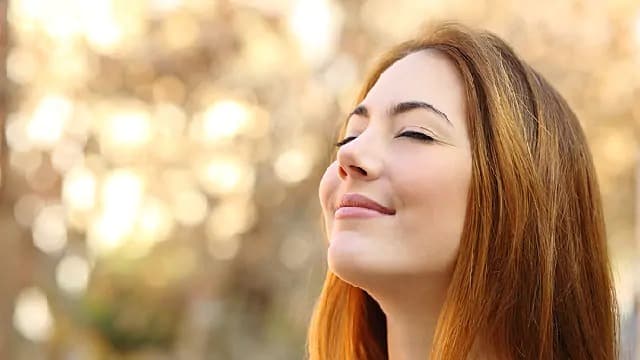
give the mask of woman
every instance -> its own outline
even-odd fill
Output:
[[[424,31],[421,35],[390,50],[367,77],[354,108],[342,126],[336,155],[320,181],[319,194],[328,242],[327,258],[329,270],[311,321],[308,336],[308,353],[310,360],[342,359],[615,359],[617,355],[617,307],[607,251],[601,201],[592,159],[578,120],[566,102],[544,78],[523,61],[497,36],[452,23],[444,23]]]

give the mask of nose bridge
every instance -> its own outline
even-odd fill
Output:
[[[369,125],[365,130],[354,139],[339,148],[337,154],[337,158],[339,166],[339,174],[343,179],[349,176],[356,178],[375,178],[379,176],[382,169],[383,158],[382,160],[383,146],[382,141],[376,137],[375,129]]]

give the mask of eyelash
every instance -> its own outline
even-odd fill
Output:
[[[436,140],[432,137],[428,135],[419,132],[411,131],[406,131],[402,133],[401,132],[400,136],[405,135],[407,135],[407,137],[413,138],[426,142],[432,142]],[[350,136],[334,144],[337,148],[351,141],[357,137],[351,136]]]

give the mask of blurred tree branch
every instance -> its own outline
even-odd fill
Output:
[[[0,63],[2,70],[0,73],[0,127],[2,130],[0,133],[0,199],[4,199],[5,188],[7,173],[7,157],[8,153],[6,143],[5,132],[7,109],[7,90],[6,61],[8,46],[7,2],[8,1],[0,0]],[[2,276],[0,295],[0,323],[5,324],[11,324],[11,317],[13,305],[13,300],[15,296],[15,281],[5,281],[6,277]],[[0,359],[6,359],[10,358],[9,345],[11,341],[11,326],[2,326],[0,329]],[[5,239],[3,235],[2,241],[0,241],[0,253],[4,255],[10,249],[11,245],[16,243],[10,239]],[[10,270],[0,264],[0,271]],[[1,206],[0,210],[4,210],[6,206]],[[1,223],[0,221],[0,228],[4,228]],[[6,264],[3,260],[1,263]]]
[[[7,3],[8,1],[0,0],[0,64],[3,71],[1,72],[0,77],[0,126],[3,130],[0,134],[0,199],[4,193],[5,181],[7,174],[6,163],[7,150],[5,136],[6,117],[7,93],[6,61],[8,46]]]

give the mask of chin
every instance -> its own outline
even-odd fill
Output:
[[[375,254],[369,246],[359,246],[358,239],[350,237],[338,237],[332,239],[327,252],[327,261],[329,270],[331,271],[342,280],[354,286],[368,290],[376,287],[382,279],[388,279],[391,274],[392,278],[395,271],[391,271],[390,264],[385,264],[385,258],[388,258],[388,254]]]
[[[356,244],[358,242],[356,239],[343,237],[336,237],[331,239],[329,247],[327,251],[327,258],[328,268],[337,276],[344,281],[352,285],[360,287],[363,281],[372,276],[371,265],[366,263],[365,258],[364,249]]]

